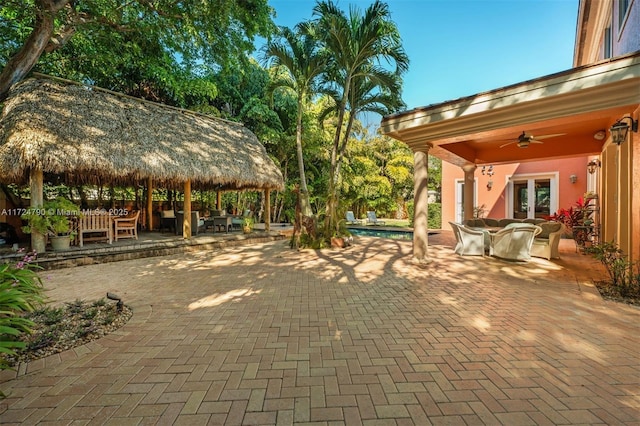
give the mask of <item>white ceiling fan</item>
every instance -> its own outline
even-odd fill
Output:
[[[543,144],[542,140],[555,137],[564,135],[566,133],[552,134],[544,135],[536,137],[527,134],[523,131],[521,135],[515,140],[512,140],[509,142],[500,146],[502,148],[512,144],[516,144],[520,148],[528,148],[530,144],[534,143],[535,144]]]

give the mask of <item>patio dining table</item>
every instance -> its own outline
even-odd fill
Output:
[[[223,216],[212,216],[207,219],[205,219],[205,223],[206,227],[212,226],[214,234],[217,228],[220,232],[221,227],[224,227],[224,232],[227,233],[229,232],[229,228],[232,226],[232,222],[233,216],[227,215]]]

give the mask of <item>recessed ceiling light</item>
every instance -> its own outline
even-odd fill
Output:
[[[605,139],[606,135],[606,131],[604,130],[600,130],[595,133],[594,132],[593,138],[596,140],[600,141]]]

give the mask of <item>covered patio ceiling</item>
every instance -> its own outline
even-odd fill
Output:
[[[609,127],[619,119],[637,109],[640,104],[640,51],[633,54],[574,69],[475,95],[384,117],[381,124],[382,133],[406,143],[416,152],[431,144],[430,154],[456,165],[463,166],[471,163],[481,165],[519,162],[584,155],[599,155],[609,135]],[[541,138],[542,144],[531,144],[525,149],[514,143],[523,132]]]

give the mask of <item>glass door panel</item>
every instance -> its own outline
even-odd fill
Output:
[[[517,177],[509,182],[508,193],[511,217],[518,219],[535,218],[543,218],[550,215],[557,210],[558,206],[557,183],[557,178],[546,176],[536,177]]]
[[[513,181],[513,218],[520,219],[524,219],[528,217],[528,208],[529,204],[528,193],[529,195],[528,184],[529,186],[527,179],[522,181]]]
[[[537,179],[534,181],[535,195],[535,205],[534,218],[543,218],[551,214],[550,208],[551,200],[551,179]]]

